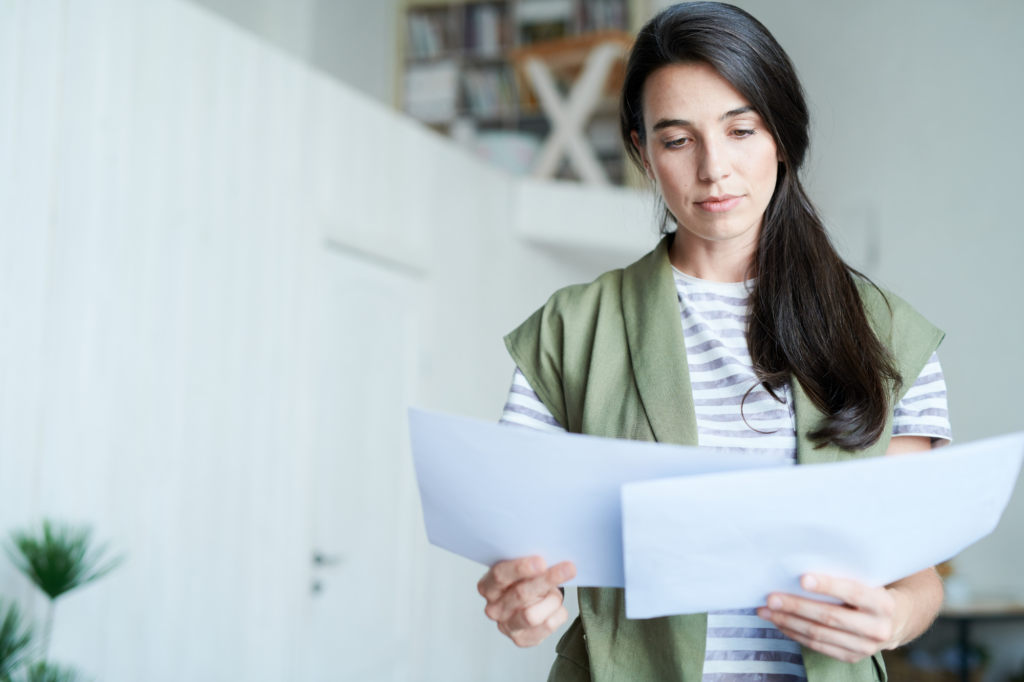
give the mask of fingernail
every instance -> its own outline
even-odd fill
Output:
[[[804,589],[809,590],[813,590],[818,586],[818,582],[814,577],[810,575],[805,575],[802,582]]]
[[[773,596],[768,601],[768,606],[771,609],[780,609],[782,606],[782,602],[780,598]]]
[[[542,560],[539,558],[534,558],[531,563],[532,570],[535,572],[540,572],[544,570],[544,566]]]
[[[766,608],[759,609],[758,615],[761,619],[766,620],[770,620],[773,614],[771,610]]]

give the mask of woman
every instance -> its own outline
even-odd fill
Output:
[[[666,207],[662,243],[642,260],[590,283],[561,290],[505,340],[517,368],[503,421],[536,428],[787,455],[802,464],[925,450],[950,440],[944,384],[935,351],[943,335],[902,301],[874,287],[839,259],[797,176],[808,145],[808,109],[792,63],[768,31],[742,10],[718,3],[691,3],[668,8],[641,29],[629,60],[621,101],[621,131],[630,154],[654,184]],[[886,679],[879,651],[909,642],[928,627],[942,603],[942,586],[934,570],[929,569],[879,589],[822,575],[804,575],[803,588],[841,601],[838,605],[782,594],[771,594],[763,608],[645,620],[626,620],[621,589],[579,588],[580,615],[559,642],[550,680],[861,681]],[[535,646],[567,619],[558,585],[576,573],[569,562],[547,568],[538,556],[496,564],[478,584],[489,616],[518,646]]]

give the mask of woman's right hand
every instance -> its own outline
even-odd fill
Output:
[[[537,645],[567,620],[569,614],[562,604],[564,596],[558,586],[576,575],[576,568],[571,562],[563,562],[548,569],[542,557],[528,557],[520,559],[503,561],[494,565],[478,583],[478,591],[488,601],[484,612],[489,618],[497,622],[499,630],[511,639],[517,646],[526,647]]]

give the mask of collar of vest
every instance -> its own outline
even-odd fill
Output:
[[[656,439],[661,442],[688,445],[698,445],[697,423],[692,398],[685,341],[680,318],[678,294],[675,287],[669,256],[670,237],[665,237],[653,251],[624,270],[622,280],[622,310],[632,368],[643,405]]]

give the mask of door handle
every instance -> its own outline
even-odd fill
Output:
[[[325,553],[317,551],[314,551],[312,558],[313,563],[315,567],[327,567],[336,566],[344,562],[345,557],[342,555],[329,555]]]
[[[345,562],[345,557],[342,555],[331,555],[315,550],[312,555],[312,561],[314,568],[328,568],[337,566]],[[321,593],[324,589],[324,583],[319,579],[314,579],[311,585],[311,590],[314,595]]]

